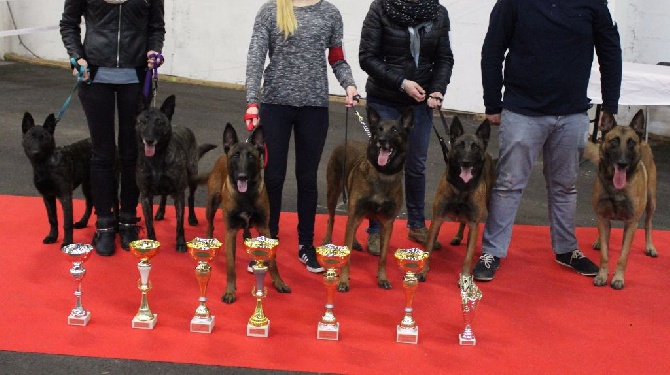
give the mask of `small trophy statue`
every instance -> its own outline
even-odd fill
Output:
[[[334,304],[333,302],[334,292],[339,282],[339,277],[338,273],[341,267],[348,261],[350,254],[349,248],[345,246],[338,246],[331,244],[327,244],[316,249],[318,263],[319,262],[326,270],[323,281],[326,288],[327,295],[326,304],[326,310],[318,324],[317,331],[317,339],[332,340],[339,340],[339,324],[333,312]]]
[[[149,275],[152,266],[150,261],[158,252],[160,245],[158,241],[147,239],[133,241],[129,244],[131,252],[139,259],[138,268],[140,275],[140,279],[138,279],[138,289],[142,292],[141,303],[138,312],[132,320],[132,328],[145,329],[153,329],[157,321],[157,314],[153,314],[150,309],[148,304],[147,295],[148,291],[152,288],[151,282],[149,280]]]
[[[418,343],[418,327],[412,315],[412,304],[415,293],[418,286],[418,279],[415,275],[421,271],[424,267],[429,254],[417,248],[412,248],[408,249],[398,249],[395,253],[396,262],[405,273],[403,280],[403,286],[405,293],[405,315],[400,323],[397,327],[397,342],[416,344]]]
[[[187,247],[192,258],[198,262],[195,268],[195,273],[199,286],[200,293],[199,296],[199,306],[195,309],[195,314],[190,323],[190,331],[198,333],[211,333],[215,324],[215,316],[212,316],[209,309],[206,304],[206,291],[211,275],[211,267],[209,264],[217,255],[219,248],[223,245],[215,238],[207,239],[197,237],[187,243]]]
[[[254,238],[249,238],[244,241],[247,248],[247,252],[251,258],[255,263],[252,267],[253,273],[255,277],[255,286],[252,290],[252,294],[256,299],[256,306],[253,315],[251,316],[247,325],[247,336],[258,337],[268,337],[269,331],[270,321],[264,314],[262,304],[262,300],[267,294],[267,290],[264,286],[264,279],[268,269],[268,262],[274,259],[278,240],[261,236]]]
[[[482,293],[473,281],[473,275],[465,276],[461,274],[460,277],[459,284],[461,288],[462,310],[465,326],[463,332],[459,334],[459,345],[476,345],[476,339],[472,327],[475,316],[475,311],[478,304],[482,297]]]
[[[70,274],[74,277],[77,286],[75,291],[76,301],[75,307],[71,311],[68,320],[68,325],[86,326],[90,319],[90,311],[88,311],[83,307],[81,299],[82,292],[81,285],[82,280],[85,276],[86,270],[83,266],[83,263],[90,257],[93,247],[88,244],[71,244],[62,248],[62,251],[68,259],[72,262],[73,266],[70,270]]]

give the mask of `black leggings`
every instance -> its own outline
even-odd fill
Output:
[[[118,150],[120,166],[120,212],[135,216],[138,202],[139,192],[136,182],[136,164],[138,152],[135,125],[137,110],[138,96],[141,90],[139,83],[129,84],[92,84],[80,84],[78,90],[79,98],[86,116],[93,147],[93,152],[91,160],[91,181],[94,207],[97,217],[108,217],[112,215],[112,208],[115,203],[117,194],[117,187],[115,171],[116,144],[115,129],[115,113],[118,109]]]
[[[317,173],[328,130],[329,122],[328,107],[298,107],[265,103],[261,105],[259,116],[264,129],[265,139],[268,150],[268,162],[264,174],[265,182],[269,197],[270,209],[270,216],[269,229],[273,237],[278,235],[283,189],[287,168],[287,162],[291,133],[295,135],[295,171],[297,187],[298,241],[300,245],[312,245],[314,237],[314,225],[318,196]]]

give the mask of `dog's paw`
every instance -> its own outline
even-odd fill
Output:
[[[601,248],[600,240],[597,240],[593,243],[592,248],[592,249],[596,250],[600,250]]]
[[[624,288],[624,280],[622,279],[613,279],[611,282],[611,287],[616,290],[620,290]]]
[[[87,227],[87,222],[77,222],[73,224],[73,228],[76,229],[82,229]]]
[[[196,217],[189,217],[188,220],[188,224],[191,226],[197,226],[199,222],[198,221]]]
[[[655,258],[658,256],[657,251],[652,245],[651,247],[649,247],[645,250],[645,254],[648,256]]]
[[[221,299],[224,303],[229,304],[231,304],[235,302],[236,300],[236,296],[234,292],[230,293],[231,292],[226,292],[222,297]]]
[[[607,283],[607,278],[599,275],[594,278],[594,285],[597,286],[601,287],[606,285]]]
[[[163,211],[159,211],[155,214],[154,219],[156,221],[160,221],[164,220],[165,212]]]
[[[279,293],[291,293],[291,291],[290,287],[282,282],[283,283],[278,283],[274,284],[274,285],[276,289]]]
[[[363,249],[362,245],[356,241],[355,241],[352,246],[352,249],[358,251],[362,251]]]
[[[178,243],[176,247],[176,251],[180,253],[183,253],[187,251],[187,247],[185,243]]]
[[[462,241],[462,237],[454,237],[450,242],[451,245],[456,246],[460,245]]]
[[[49,235],[45,237],[42,242],[44,243],[42,244],[51,244],[56,242],[57,240],[57,236],[56,236]]]
[[[418,281],[423,282],[425,282],[427,277],[426,274],[425,274],[422,273],[417,276],[418,280]]]
[[[337,288],[339,292],[348,292],[349,290],[349,284],[347,283],[341,282],[338,284],[338,288]]]
[[[389,281],[389,280],[380,279],[379,281],[378,279],[378,286],[383,289],[385,289],[387,290],[392,288],[391,284]]]

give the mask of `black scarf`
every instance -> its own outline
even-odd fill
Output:
[[[383,9],[386,15],[395,23],[401,26],[415,26],[424,22],[433,20],[437,17],[439,8],[440,7],[439,0],[419,0],[417,3],[410,0],[382,0]]]

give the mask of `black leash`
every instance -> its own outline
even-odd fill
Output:
[[[439,141],[442,152],[443,158],[446,164],[448,165],[448,146],[449,140],[445,141],[445,140],[439,133],[434,124],[433,123],[433,128],[436,135]],[[450,136],[449,128],[446,120],[441,110],[442,109],[438,109],[441,121],[445,130],[446,137]],[[428,114],[432,116],[431,109],[426,106]]]

